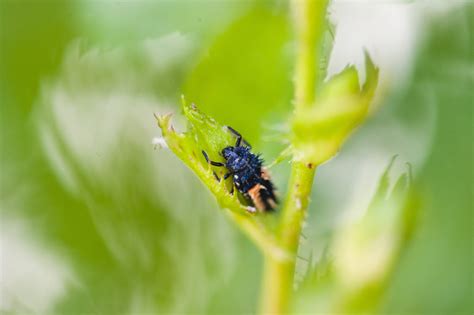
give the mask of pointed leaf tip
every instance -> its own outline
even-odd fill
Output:
[[[376,88],[378,84],[379,74],[379,68],[374,64],[372,59],[368,51],[364,50],[365,65],[366,73],[366,79],[362,89],[364,93],[365,93],[367,97],[372,98]]]

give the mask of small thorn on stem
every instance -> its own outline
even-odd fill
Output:
[[[302,208],[302,204],[300,198],[297,198],[295,201],[295,203],[296,209],[300,210]]]

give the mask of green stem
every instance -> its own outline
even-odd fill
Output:
[[[260,314],[286,314],[289,310],[289,305],[292,293],[296,259],[302,226],[306,216],[316,165],[300,161],[293,161],[287,197],[282,211],[278,238],[281,248],[291,255],[291,259],[282,259],[269,254],[265,254],[265,260],[260,310]],[[295,67],[295,115],[300,110],[313,106],[315,102],[316,84],[318,77],[318,47],[324,27],[324,17],[328,0],[295,0],[291,3],[294,16],[297,41],[297,47]]]
[[[315,173],[315,167],[298,162],[294,162],[293,164],[288,195],[287,200],[284,206],[281,222],[280,238],[281,246],[290,252],[296,254],[298,247],[302,226],[306,216],[313,180]]]
[[[316,169],[300,162],[294,162],[293,164],[288,195],[283,210],[280,229],[279,239],[280,247],[286,250],[291,255],[291,259],[281,259],[272,255],[265,255],[265,260],[260,311],[261,314],[287,314],[289,307],[289,302],[292,294],[296,257],[303,223],[306,216],[309,198]]]
[[[325,23],[324,23],[327,0],[295,0],[291,1],[294,18],[295,30],[297,42],[297,55],[295,65],[295,108],[296,110],[313,106],[315,100],[316,84],[318,78],[319,46]]]
[[[261,297],[260,314],[285,314],[288,310],[288,304],[293,280],[292,273],[294,269],[295,260],[281,261],[273,258],[273,257],[266,255],[264,263],[263,286],[263,291]]]

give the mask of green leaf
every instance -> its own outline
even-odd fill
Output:
[[[266,4],[259,4],[233,23],[216,38],[212,45],[204,50],[195,68],[190,74],[183,88],[184,94],[198,104],[204,110],[220,121],[224,121],[237,130],[242,132],[254,146],[258,147],[264,119],[270,115],[277,117],[290,108],[292,96],[290,50],[288,44],[290,37],[290,28],[285,12],[277,10]]]
[[[357,70],[355,66],[351,65],[346,67],[343,71],[333,76],[324,86],[320,94],[319,98],[324,100],[334,98],[336,98],[347,95],[358,95],[360,91],[360,87],[358,74]]]
[[[325,31],[322,36],[321,42],[320,53],[320,62],[319,64],[320,68],[319,73],[320,71],[319,79],[317,83],[319,89],[324,83],[324,79],[326,78],[329,64],[330,57],[333,49],[334,43],[334,34],[336,30],[336,26],[326,17],[325,26]]]
[[[222,180],[222,172],[219,180],[215,178],[213,167],[205,161],[201,150],[205,149],[211,159],[219,157],[221,149],[234,143],[235,139],[230,133],[225,125],[199,111],[196,105],[186,103],[183,97],[183,112],[189,124],[187,131],[180,133],[175,130],[171,123],[171,115],[156,115],[157,122],[162,131],[163,136],[170,150],[186,164],[208,188],[214,195],[221,208],[225,209],[226,214],[265,252],[283,259],[293,259],[277,243],[269,221],[262,215],[256,214],[256,209],[242,203],[242,199],[238,195],[237,191],[231,193],[226,181]]]
[[[189,123],[190,134],[195,136],[194,140],[202,146],[201,150],[205,149],[213,161],[214,160],[222,160],[220,153],[223,148],[234,144],[235,139],[228,130],[226,126],[221,124],[214,119],[207,116],[200,111],[195,104],[187,105],[184,96],[182,100],[183,104],[183,112]]]
[[[370,102],[371,98],[372,99],[378,84],[379,69],[377,68],[370,57],[369,53],[366,50],[364,53],[365,57],[366,79],[362,89],[364,95],[368,100],[366,101]]]
[[[381,301],[382,295],[388,287],[388,282],[414,229],[419,207],[416,196],[410,186],[411,172],[410,168],[399,176],[393,183],[390,179],[389,174],[395,162],[396,156],[394,156],[380,177],[378,186],[365,214],[356,220],[347,224],[336,231],[330,248],[331,258],[326,257],[308,275],[302,291],[296,303],[297,312],[326,313],[331,314],[376,313]],[[311,303],[307,297],[311,296]]]
[[[292,122],[293,137],[295,160],[318,165],[326,161],[335,155],[349,135],[365,118],[378,81],[378,70],[371,61],[370,57],[366,52],[366,68],[367,78],[362,88],[360,88],[358,75],[354,66],[347,67],[324,84],[320,93],[313,107],[302,109],[296,112]]]
[[[225,127],[213,119],[200,112],[195,105],[191,105],[183,104],[183,110],[190,124],[190,128],[185,132],[181,133],[176,132],[171,123],[171,114],[166,115],[156,116],[158,124],[162,131],[163,136],[168,146],[199,178],[211,191],[216,197],[221,207],[230,209],[239,213],[248,215],[250,209],[241,204],[237,198],[237,194],[231,195],[226,185],[225,181],[218,181],[214,176],[212,167],[206,162],[201,150],[206,150],[211,159],[219,156],[219,149],[231,144],[231,137],[224,130]]]

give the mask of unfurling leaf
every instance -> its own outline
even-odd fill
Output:
[[[295,160],[318,165],[326,161],[336,154],[342,144],[351,132],[365,119],[378,82],[378,70],[372,62],[368,54],[366,52],[366,82],[360,88],[358,73],[354,66],[347,67],[340,73],[331,78],[327,83],[323,84],[321,91],[314,106],[298,110],[295,114],[292,123],[294,150]]]

